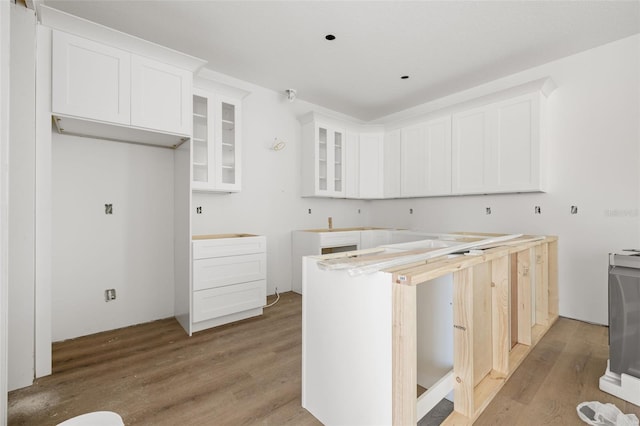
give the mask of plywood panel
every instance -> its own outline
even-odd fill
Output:
[[[454,300],[453,304],[454,324],[454,373],[455,377],[454,388],[454,411],[468,417],[473,417],[474,411],[474,389],[473,364],[474,360],[473,345],[473,271],[470,267],[454,274]]]
[[[417,424],[416,411],[417,361],[416,301],[416,287],[405,285],[393,285],[393,298],[392,359],[392,384],[392,395],[393,425],[410,425]]]
[[[535,293],[536,301],[535,305],[536,309],[536,317],[535,324],[547,325],[549,318],[549,298],[548,275],[548,262],[547,258],[548,254],[548,248],[547,244],[542,244],[535,247]]]
[[[509,272],[510,260],[508,255],[491,262],[492,300],[492,348],[493,368],[496,372],[506,375],[509,369],[510,334],[509,333]]]
[[[518,276],[517,257],[517,253],[509,254],[509,276],[510,298],[510,320],[509,324],[510,328],[511,349],[518,343]]]
[[[518,342],[527,345],[531,345],[531,273],[530,269],[531,263],[531,248],[517,253],[518,285]]]
[[[473,275],[473,283],[472,287],[473,293],[473,343],[474,365],[473,376],[474,374],[474,387],[492,370],[492,308],[491,267],[491,262],[489,262],[472,267]]]

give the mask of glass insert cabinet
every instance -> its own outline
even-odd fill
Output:
[[[224,192],[236,192],[241,190],[241,111],[240,100],[199,89],[194,87],[193,106],[193,122],[192,155],[193,175],[192,190],[197,191]]]
[[[345,130],[317,120],[314,114],[302,117],[302,176],[302,196],[334,197],[341,198],[345,196],[345,147],[346,135]]]

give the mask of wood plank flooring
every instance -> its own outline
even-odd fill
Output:
[[[53,350],[54,374],[36,381],[35,385],[9,393],[9,425],[54,425],[71,417],[91,411],[106,410],[118,412],[127,425],[319,425],[318,421],[300,406],[301,368],[301,297],[294,293],[285,293],[274,307],[266,309],[264,316],[201,332],[189,338],[173,318],[84,337],[54,344]],[[576,404],[589,399],[615,403],[623,412],[640,414],[640,408],[598,390],[598,379],[605,370],[608,353],[606,328],[561,318],[531,353],[475,424],[484,425],[582,425],[575,412]]]

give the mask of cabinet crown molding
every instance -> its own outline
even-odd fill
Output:
[[[143,56],[179,67],[194,73],[208,62],[207,61],[148,41],[73,15],[41,4],[38,9],[38,14],[41,24],[50,28],[80,36],[103,44],[125,50]]]

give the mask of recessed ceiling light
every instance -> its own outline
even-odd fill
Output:
[[[405,75],[401,76],[401,79],[407,79],[410,77],[408,75]]]
[[[325,37],[325,39],[331,41],[335,39],[336,37],[332,34],[327,34]]]

